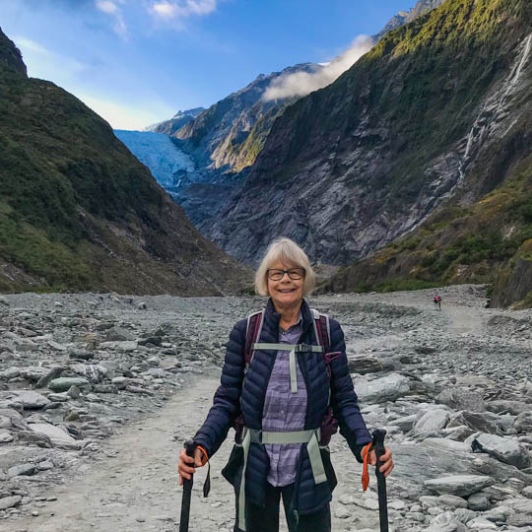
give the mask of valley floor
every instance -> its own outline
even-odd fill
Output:
[[[385,426],[389,433],[389,444],[395,453],[396,468],[388,482],[391,530],[437,530],[428,526],[446,508],[422,499],[429,493],[423,489],[423,481],[452,474],[475,473],[479,458],[495,482],[506,483],[510,477],[518,480],[520,488],[505,497],[508,506],[525,499],[519,494],[532,478],[528,473],[495,461],[491,457],[469,453],[465,447],[455,450],[460,441],[442,427],[427,435],[415,430],[398,429],[393,423],[415,413],[419,416],[437,407],[434,399],[444,388],[460,384],[488,401],[495,391],[499,399],[511,399],[510,395],[524,389],[518,401],[532,403],[532,396],[525,384],[532,378],[529,360],[531,345],[531,311],[514,312],[485,308],[485,297],[480,286],[442,288],[443,303],[440,311],[432,305],[433,291],[385,294],[322,296],[312,301],[313,305],[339,318],[345,332],[350,356],[381,361],[383,368],[374,375],[355,375],[355,386],[359,389],[363,414],[370,427]],[[82,459],[64,473],[61,483],[47,486],[33,512],[15,512],[4,516],[0,529],[21,532],[49,532],[174,531],[178,529],[181,495],[176,470],[177,458],[183,441],[193,434],[205,418],[218,382],[219,369],[211,365],[206,372],[191,372],[180,390],[159,405],[155,411],[117,430],[114,436],[101,442],[99,451],[89,460]],[[352,456],[343,439],[337,435],[331,444],[332,458],[339,480],[332,504],[333,530],[340,532],[367,532],[379,530],[376,506],[376,483],[373,476],[369,493],[363,494],[360,483],[361,467]],[[205,500],[201,494],[205,471],[200,469],[196,476],[192,501],[190,530],[198,532],[229,532],[233,526],[234,500],[232,490],[220,474],[231,448],[231,435],[211,462],[211,495]],[[242,301],[217,299],[186,301],[177,314],[211,323],[217,332],[261,302],[248,298]],[[370,386],[385,375],[411,379],[408,389],[391,398],[389,390],[377,401]],[[168,312],[161,319],[170,319],[168,302],[180,306],[176,298],[145,298],[155,326],[163,304]],[[524,520],[519,529],[502,522],[486,526],[486,530],[531,530]],[[211,311],[220,305],[226,308],[219,322]],[[15,308],[27,296],[12,296],[9,303]],[[489,503],[491,509],[501,502],[492,493]],[[477,520],[484,512],[475,511]],[[462,530],[483,529],[476,526]]]

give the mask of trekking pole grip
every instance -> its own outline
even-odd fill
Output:
[[[191,495],[193,484],[193,476],[190,477],[192,478],[183,480],[183,490],[181,510],[180,525],[179,532],[188,532],[189,524],[190,507],[191,499]],[[194,457],[196,446],[193,440],[187,440],[184,445],[185,451],[188,456]]]
[[[385,440],[386,431],[382,429],[378,429],[373,432],[373,443],[377,460],[376,465],[376,472],[378,488],[379,511],[380,531],[383,532],[388,532],[388,517],[387,504],[386,479],[383,473],[379,471],[382,464],[381,459],[382,455],[385,453],[384,438]]]
[[[385,453],[384,438],[385,440],[386,431],[383,429],[378,429],[373,432],[373,442],[376,455],[377,459],[377,466],[376,464],[377,476],[379,473],[379,469],[382,464],[380,458]]]
[[[184,443],[184,447],[187,455],[191,457],[193,457],[195,452],[196,446],[193,440],[189,439]]]

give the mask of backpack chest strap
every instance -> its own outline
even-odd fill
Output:
[[[323,353],[324,349],[323,346],[319,346],[303,344],[263,343],[255,343],[253,346],[253,350],[266,350],[285,351],[289,351],[290,384],[292,393],[297,393],[298,387],[297,383],[296,360],[296,353],[305,352],[312,352]]]

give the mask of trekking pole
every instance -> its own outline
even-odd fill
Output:
[[[383,473],[378,470],[382,464],[380,460],[381,456],[385,453],[384,442],[386,431],[382,429],[378,429],[373,432],[373,442],[377,460],[376,467],[376,471],[378,490],[379,512],[380,532],[389,532],[388,521],[387,501],[386,484],[386,479]]]
[[[189,519],[190,511],[191,495],[193,484],[193,476],[189,479],[183,479],[183,490],[181,510],[179,532],[188,532],[189,528]],[[194,457],[196,447],[192,440],[188,440],[184,443],[186,454],[191,457]]]

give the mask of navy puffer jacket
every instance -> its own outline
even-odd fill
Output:
[[[236,418],[242,413],[246,427],[260,430],[262,426],[262,415],[268,383],[278,351],[255,351],[244,380],[245,362],[245,346],[247,319],[237,323],[231,332],[221,378],[221,384],[215,394],[213,404],[203,425],[194,438],[195,442],[205,448],[209,457],[213,456],[225,439]],[[330,385],[333,412],[339,424],[340,432],[346,439],[352,451],[360,461],[360,448],[372,440],[360,412],[352,380],[349,373],[343,332],[337,320],[330,319],[330,334],[331,352],[340,352],[342,356],[332,359],[330,382],[322,353],[299,353],[297,359],[306,384],[308,396],[305,429],[318,428],[327,411]],[[315,484],[306,446],[302,445],[295,492],[294,509],[302,515],[316,512],[331,500],[331,489],[328,483]],[[261,507],[264,503],[265,488],[269,467],[269,459],[263,444],[251,443],[246,474],[246,499]],[[278,343],[280,314],[276,313],[272,301],[268,300],[260,339],[261,343]],[[315,335],[312,313],[307,303],[302,301],[303,332],[299,344],[319,345]],[[239,485],[239,473],[234,482],[237,489]]]

